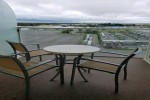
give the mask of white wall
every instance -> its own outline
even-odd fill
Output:
[[[2,0],[0,0],[0,54],[2,55],[6,54],[6,55],[11,53],[12,51],[11,47],[7,44],[5,40],[19,41],[19,39],[17,31],[17,24],[16,17],[13,11],[8,5],[9,4],[7,4]]]

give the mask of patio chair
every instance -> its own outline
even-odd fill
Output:
[[[10,41],[6,40],[8,44],[9,44],[12,48],[14,52],[16,58],[18,54],[19,55],[20,53],[20,56],[24,56],[25,57],[27,61],[31,60],[31,58],[35,57],[39,57],[41,62],[42,60],[42,56],[45,55],[51,55],[51,53],[45,51],[41,49],[40,50],[40,45],[38,44],[31,44],[25,45],[21,43],[15,42]],[[25,47],[27,46],[31,46],[32,45],[36,45],[37,47],[38,48],[34,50],[30,50],[30,51]]]
[[[43,62],[37,63],[38,62],[28,61],[23,63],[15,57],[11,56],[8,56],[0,55],[0,72],[5,74],[9,75],[23,79],[25,79],[26,90],[25,91],[25,99],[28,100],[29,98],[30,81],[30,77],[31,78],[36,75],[41,73],[59,66],[54,65],[50,64],[54,61],[55,61],[55,59],[51,60],[48,60]]]
[[[80,74],[85,81],[86,82],[88,82],[86,78],[83,75],[80,69],[81,68],[87,68],[87,69],[100,71],[112,74],[116,75],[115,76],[115,93],[118,93],[119,88],[119,84],[118,81],[119,75],[122,69],[123,71],[124,69],[124,80],[128,79],[127,78],[127,67],[129,60],[133,57],[142,50],[139,48],[138,48],[133,51],[135,52],[133,52],[129,55],[119,64],[112,63],[107,61],[103,61],[97,60],[93,58],[93,59],[84,58],[80,58],[80,61],[79,60],[78,58],[75,58],[74,61],[72,72],[71,80],[70,85],[73,85],[74,78],[75,72],[76,67],[77,67]],[[82,62],[83,63],[80,63],[78,62]],[[100,56],[95,56],[98,57]]]

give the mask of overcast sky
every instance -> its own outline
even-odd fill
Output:
[[[26,18],[45,19],[56,19],[54,18],[61,19],[65,19],[78,20],[82,22],[110,22],[129,23],[150,23],[150,0],[4,0],[5,2],[9,4],[9,5],[14,11],[18,19],[19,18]]]

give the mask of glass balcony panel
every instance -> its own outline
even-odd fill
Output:
[[[33,28],[24,28],[20,30],[22,31],[20,32],[21,34],[22,43],[26,44],[35,43],[39,43],[42,48],[46,46],[52,45],[63,44],[80,44],[81,38],[82,38],[82,34],[77,32],[77,30],[75,29],[71,29],[72,30],[69,33],[68,30],[70,30],[70,29],[49,29]]]
[[[8,40],[19,41],[19,39],[17,31],[17,24],[16,17],[12,9],[2,0],[0,0],[0,49],[1,47],[0,52],[0,54],[4,55],[5,53],[6,55],[12,53],[12,49],[5,40]]]
[[[104,51],[108,51],[112,52],[123,53],[127,54],[133,51],[134,48],[140,47],[142,48],[142,52],[136,56],[140,57],[144,57],[145,52],[147,49],[148,44],[149,40],[150,31],[149,29],[145,29],[139,28],[141,29],[123,28],[114,28],[116,29],[110,28],[91,28],[91,30],[94,30],[99,31],[94,33],[90,32],[89,33],[85,31],[87,29],[85,28],[81,29],[73,28],[70,29],[66,28],[53,28],[55,29],[49,28],[22,28],[21,31],[22,42],[26,44],[31,43],[40,43],[40,44],[42,48],[46,46],[60,44],[84,44],[98,46]],[[105,57],[108,54],[104,54]]]

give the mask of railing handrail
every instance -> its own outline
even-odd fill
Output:
[[[60,27],[56,26],[58,27],[54,26],[56,27],[47,27],[48,25],[44,26],[17,26],[17,28],[29,28],[42,29],[104,29],[102,28],[110,29],[118,29],[116,28],[121,29],[137,29],[150,30],[150,28],[146,28],[132,27],[125,27],[127,28],[121,27],[115,27],[117,28],[109,27],[66,27],[60,26],[62,27],[58,26]]]

